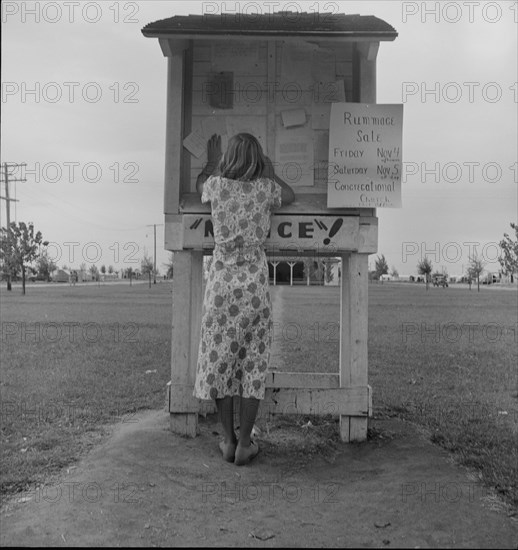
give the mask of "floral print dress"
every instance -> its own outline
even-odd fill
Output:
[[[245,182],[212,175],[205,181],[201,202],[211,201],[215,246],[204,297],[200,342],[194,396],[206,400],[238,395],[247,398],[263,399],[272,338],[272,317],[268,267],[264,246],[270,227],[270,214],[272,209],[281,206],[281,187],[275,182],[266,178]]]

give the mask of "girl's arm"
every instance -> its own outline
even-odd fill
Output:
[[[295,199],[295,195],[291,187],[281,178],[275,174],[274,168],[272,163],[268,156],[266,159],[265,176],[273,180],[280,185],[281,189],[281,196],[282,206],[287,205],[292,203]]]
[[[209,140],[207,146],[207,163],[197,178],[196,185],[197,192],[202,196],[205,181],[217,171],[218,163],[221,157],[221,136],[214,134]]]

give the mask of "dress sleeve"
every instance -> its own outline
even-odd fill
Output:
[[[213,197],[213,190],[215,182],[215,178],[211,175],[204,183],[203,190],[201,198],[201,202],[204,203],[211,202]]]
[[[282,203],[281,196],[282,191],[280,185],[276,182],[274,180],[270,180],[270,188],[271,194],[270,203],[272,208],[278,208],[280,207]]]

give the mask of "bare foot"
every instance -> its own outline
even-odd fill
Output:
[[[222,441],[219,443],[219,447],[222,453],[224,459],[228,462],[234,462],[236,450],[236,444],[228,443],[224,443],[226,442]]]
[[[252,441],[248,447],[242,447],[238,442],[235,454],[235,459],[234,463],[239,466],[247,464],[251,460],[258,454],[259,450],[258,444]]]

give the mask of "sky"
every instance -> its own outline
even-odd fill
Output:
[[[498,243],[518,219],[517,116],[518,86],[517,41],[518,3],[514,1],[486,2],[357,1],[239,2],[113,1],[77,2],[2,2],[2,82],[1,163],[27,163],[9,177],[27,179],[10,185],[11,205],[11,220],[33,222],[51,244],[49,252],[59,266],[111,265],[116,269],[139,266],[143,254],[153,255],[153,224],[157,225],[157,266],[162,272],[170,254],[163,249],[163,193],[166,99],[166,63],[156,39],[145,38],[140,31],[147,23],[176,15],[229,11],[315,11],[378,16],[393,26],[400,35],[392,42],[382,42],[378,53],[377,76],[377,103],[404,104],[402,208],[379,208],[379,251],[401,275],[415,274],[418,260],[427,255],[436,268],[457,276],[465,272],[471,254],[477,253],[489,271],[498,271]],[[1,200],[0,223],[6,225],[5,200]],[[371,269],[377,255],[370,256]]]

